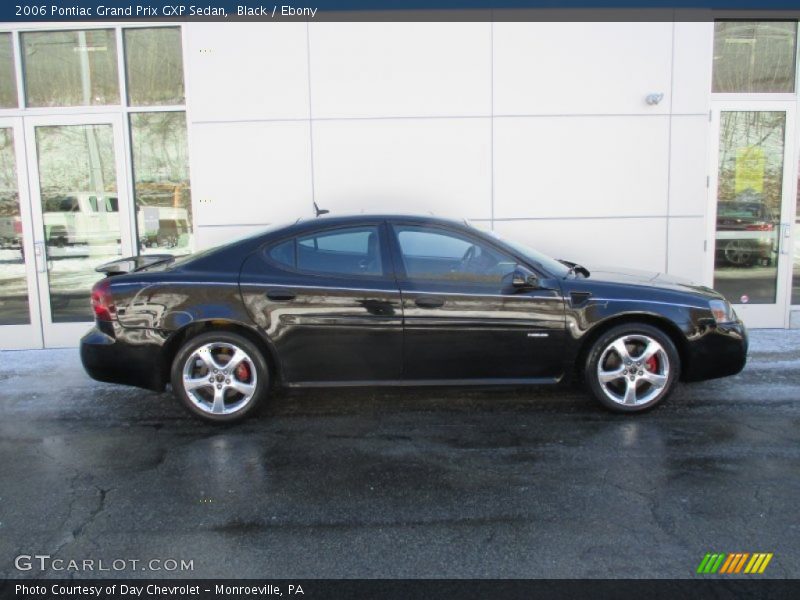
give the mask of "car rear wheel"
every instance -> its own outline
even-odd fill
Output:
[[[672,341],[661,329],[645,324],[625,324],[613,328],[601,336],[590,348],[585,366],[584,377],[595,397],[607,408],[613,411],[626,413],[641,412],[652,408],[667,398],[674,388],[680,373],[680,358]]]
[[[754,262],[755,252],[755,248],[747,241],[735,240],[731,240],[725,246],[724,253],[726,260],[731,264],[737,266],[749,266]]]
[[[210,422],[233,422],[241,420],[254,413],[262,402],[267,393],[269,373],[267,363],[258,348],[245,337],[231,332],[208,332],[192,338],[183,345],[174,359],[171,372],[171,381],[174,393],[193,415]]]

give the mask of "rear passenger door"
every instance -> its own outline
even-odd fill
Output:
[[[404,322],[404,379],[414,381],[467,382],[509,380],[551,380],[561,375],[565,332],[564,302],[557,282],[542,279],[540,288],[521,291],[511,286],[511,275],[518,266],[517,260],[482,237],[465,230],[454,230],[439,226],[397,222],[392,225],[396,269],[403,302]]]
[[[366,222],[356,224],[322,227],[277,240],[246,260],[241,273],[240,285],[244,301],[254,319],[274,344],[284,378],[293,385],[315,385],[400,379],[402,368],[402,310],[386,239],[386,225],[382,222]]]

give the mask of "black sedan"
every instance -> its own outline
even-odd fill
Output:
[[[601,403],[613,411],[631,413],[650,409],[668,396],[678,380],[700,380],[736,374],[746,365],[747,332],[727,301],[712,289],[656,274],[592,269],[553,258],[458,221],[416,216],[348,216],[311,219],[284,226],[183,259],[148,255],[113,262],[98,269],[109,275],[91,290],[96,326],[80,341],[83,367],[95,379],[163,391],[167,382],[190,413],[213,422],[231,422],[253,414],[275,387],[554,384],[566,379],[582,381]]]

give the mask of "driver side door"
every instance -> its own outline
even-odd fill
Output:
[[[406,224],[399,222],[392,224],[394,254],[404,316],[403,377],[407,382],[478,383],[538,382],[556,379],[562,374],[565,327],[564,302],[557,282],[542,280],[539,288],[521,291],[511,286],[511,275],[518,264],[517,260],[489,242],[466,232],[437,225]]]

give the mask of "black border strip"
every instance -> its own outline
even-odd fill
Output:
[[[421,8],[418,2],[399,0],[384,3],[367,1],[321,0],[319,5],[303,0],[299,2],[272,3],[247,0],[176,0],[175,3],[147,1],[135,3],[122,0],[11,0],[0,3],[0,21],[29,24],[33,27],[38,23],[103,22],[425,22],[604,22],[621,21],[638,22],[671,21],[701,22],[723,19],[764,20],[800,20],[800,0],[704,0],[674,0],[674,7],[667,1],[606,0],[530,1],[524,0],[501,2],[470,0],[443,2],[429,4],[432,8]],[[282,6],[314,9],[313,17],[304,14],[285,16],[281,15]],[[238,6],[254,8],[263,6],[266,16],[239,16],[236,12]],[[97,15],[99,6],[122,8],[132,11],[129,15]],[[225,9],[227,15],[190,14],[199,8]],[[149,6],[158,12],[154,15],[136,14],[137,6]],[[165,10],[181,10],[165,15]]]
[[[164,580],[98,579],[0,580],[0,599],[30,599],[58,598],[64,600],[142,598],[215,600],[232,599],[301,598],[305,600],[342,600],[361,598],[399,600],[445,599],[472,600],[493,598],[519,600],[545,600],[567,598],[590,598],[594,600],[650,600],[756,598],[767,600],[780,600],[800,597],[800,580],[777,580],[736,577],[699,576],[695,579],[626,580],[427,580],[347,579],[343,580],[315,579],[232,580],[184,579]],[[142,588],[141,596],[123,592],[124,586]],[[174,590],[159,593],[152,586]],[[37,587],[42,593],[30,591]],[[294,593],[290,594],[290,586],[294,586]],[[20,591],[20,586],[26,586],[26,590]]]

